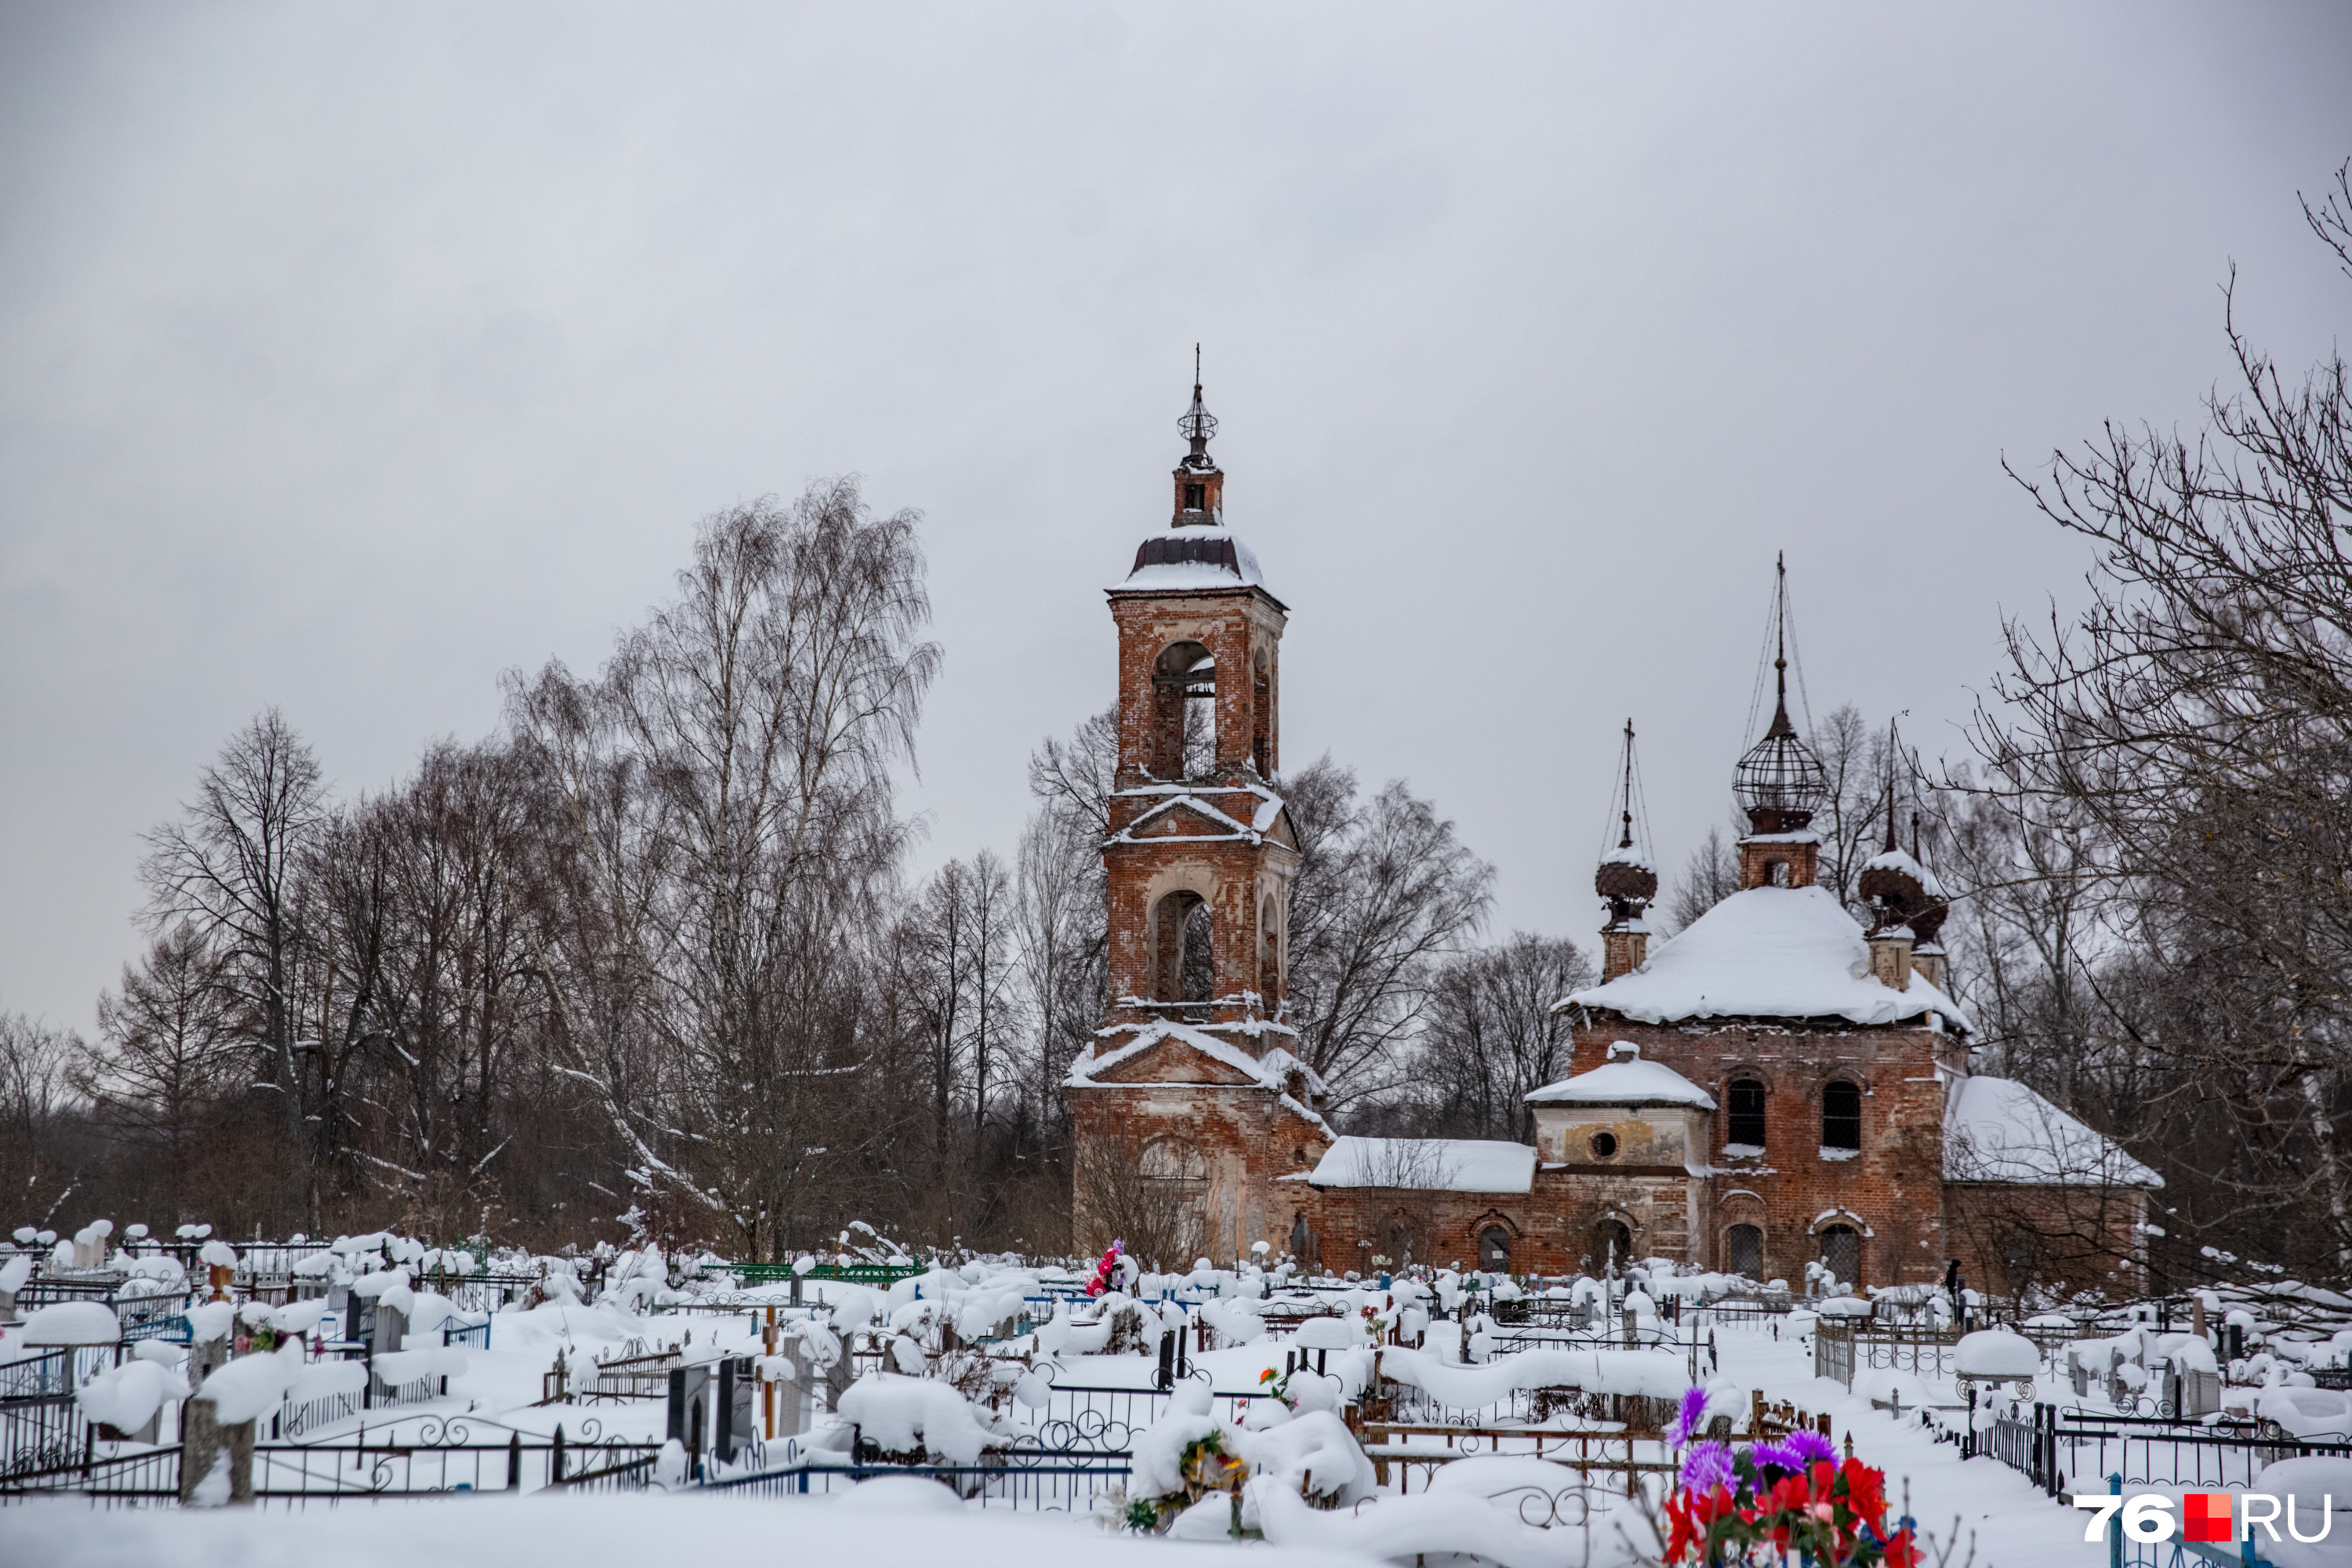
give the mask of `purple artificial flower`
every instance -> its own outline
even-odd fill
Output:
[[[1673,1429],[1673,1447],[1679,1448],[1690,1442],[1703,1426],[1708,1395],[1706,1389],[1695,1386],[1686,1390],[1681,1399],[1679,1410]]]
[[[1805,1460],[1790,1444],[1759,1443],[1752,1446],[1748,1451],[1752,1462],[1760,1469],[1768,1468],[1790,1473],[1801,1471],[1805,1467]]]
[[[1783,1445],[1786,1450],[1799,1461],[1795,1468],[1803,1469],[1817,1462],[1836,1463],[1836,1450],[1828,1439],[1815,1432],[1801,1429],[1790,1434]]]
[[[1719,1488],[1728,1489],[1736,1485],[1736,1477],[1729,1450],[1723,1443],[1709,1441],[1694,1444],[1685,1456],[1681,1471],[1681,1479],[1685,1489],[1696,1496],[1709,1495]]]

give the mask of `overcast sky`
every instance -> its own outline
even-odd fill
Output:
[[[921,509],[945,670],[921,730],[925,866],[1017,837],[1028,750],[1112,699],[1112,630],[1101,593],[1165,517],[1197,339],[1235,527],[1286,603],[1284,755],[1411,779],[1500,870],[1497,925],[1590,938],[1618,727],[1636,720],[1661,864],[1674,868],[1727,808],[1776,552],[1785,548],[1812,709],[1850,700],[1942,752],[1997,664],[2001,616],[2071,597],[2085,561],[2000,475],[2116,418],[2185,423],[2223,370],[2220,286],[2237,263],[2242,321],[2298,370],[2336,340],[2352,302],[2295,207],[2352,149],[2352,11],[2341,6],[1338,6],[84,5],[0,10],[0,1003],[87,1030],[97,994],[137,951],[139,834],[172,813],[226,734],[279,704],[347,795],[393,784],[428,741],[494,729],[501,671],[557,657],[586,668],[666,589],[704,513],[833,472],[862,473],[875,505]]]

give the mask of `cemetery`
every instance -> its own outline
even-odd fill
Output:
[[[1095,1261],[918,1254],[860,1226],[833,1253],[761,1266],[605,1247],[573,1257],[472,1250],[386,1234],[235,1245],[191,1226],[169,1239],[98,1221],[69,1238],[22,1234],[0,1268],[0,1540],[36,1542],[54,1530],[153,1541],[154,1519],[338,1515],[328,1540],[361,1542],[396,1503],[401,1533],[504,1496],[534,1506],[495,1529],[597,1532],[625,1502],[756,1506],[820,1531],[833,1507],[880,1510],[865,1530],[931,1529],[931,1514],[985,1517],[991,1541],[1060,1530],[1065,1548],[1114,1538],[1259,1546],[1409,1563],[1455,1552],[1520,1568],[1706,1560],[1708,1496],[1719,1486],[1759,1504],[1811,1476],[1825,1505],[1820,1561],[1911,1563],[1971,1549],[2009,1561],[2094,1562],[2070,1496],[2111,1485],[2234,1491],[2352,1491],[2352,1300],[2289,1281],[2105,1305],[2019,1302],[1911,1285],[1856,1294],[1817,1266],[1795,1288],[1649,1261],[1588,1278],[1421,1268],[1356,1277],[1311,1272],[1264,1247],[1239,1268],[1163,1271],[1115,1247]]]

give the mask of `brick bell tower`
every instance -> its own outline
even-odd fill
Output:
[[[1173,471],[1171,523],[1139,542],[1129,574],[1107,593],[1118,642],[1118,761],[1104,849],[1108,924],[1107,1016],[1093,1047],[1075,1062],[1064,1087],[1071,1106],[1078,1171],[1072,1204],[1076,1244],[1089,1247],[1147,1225],[1140,1215],[1121,1216],[1130,1189],[1144,1211],[1179,1206],[1192,1216],[1201,1253],[1231,1261],[1259,1241],[1283,1251],[1299,1221],[1277,1180],[1314,1165],[1332,1136],[1315,1109],[1324,1085],[1289,1049],[1297,1034],[1286,1019],[1289,894],[1300,858],[1279,787],[1279,650],[1287,608],[1265,588],[1255,554],[1223,525],[1223,474],[1207,451],[1217,423],[1203,405],[1197,364],[1192,405],[1179,423],[1190,449]]]
[[[1118,637],[1118,762],[1105,856],[1109,892],[1109,1026],[1181,1021],[1259,1053],[1286,998],[1287,891],[1299,859],[1277,789],[1279,650],[1287,608],[1265,589],[1254,554],[1223,525],[1223,474],[1206,450],[1217,423],[1204,408],[1199,382],[1180,426],[1191,450],[1173,471],[1173,511],[1169,529],[1140,542],[1129,577],[1108,594]]]

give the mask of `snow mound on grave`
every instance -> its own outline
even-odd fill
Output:
[[[1836,1017],[1864,1026],[1892,1026],[1935,1012],[1964,1030],[1974,1029],[1963,1008],[1924,977],[1914,973],[1907,989],[1897,992],[1872,976],[1863,929],[1826,889],[1764,887],[1743,890],[1721,900],[1677,936],[1664,942],[1642,967],[1606,984],[1572,993],[1561,1005],[1603,1009],[1651,1024],[1711,1017]]]
[[[945,1383],[877,1372],[842,1394],[838,1413],[857,1427],[861,1437],[889,1453],[930,1452],[964,1466],[975,1463],[990,1436],[963,1396]]]
[[[214,1405],[215,1422],[224,1426],[256,1419],[278,1406],[289,1395],[298,1373],[303,1370],[299,1344],[290,1341],[281,1351],[240,1356],[212,1371],[193,1397]]]
[[[1385,1498],[1352,1512],[1321,1512],[1275,1480],[1252,1479],[1244,1494],[1267,1542],[1280,1548],[1322,1550],[1401,1563],[1418,1560],[1423,1554],[1468,1555],[1509,1568],[1581,1568],[1590,1544],[1583,1531],[1538,1529],[1519,1521],[1507,1498],[1493,1500],[1460,1492]]]
[[[100,1301],[60,1301],[39,1309],[28,1315],[16,1335],[17,1342],[30,1345],[69,1346],[114,1345],[121,1340],[120,1321],[112,1310]]]
[[[2255,1405],[2255,1415],[2274,1424],[2297,1438],[2326,1436],[2340,1438],[2352,1433],[2352,1395],[2340,1391],[2284,1386],[2263,1388]]]
[[[154,1362],[136,1359],[102,1373],[82,1387],[77,1397],[88,1419],[109,1426],[127,1434],[143,1426],[155,1415],[165,1399],[186,1399],[190,1391],[185,1379]]]
[[[1236,1447],[1255,1477],[1269,1477],[1286,1494],[1296,1498],[1304,1492],[1337,1506],[1347,1507],[1375,1495],[1375,1470],[1339,1416],[1328,1411],[1304,1411],[1291,1420],[1262,1430],[1238,1433]]]
[[[930,1479],[905,1476],[877,1476],[862,1481],[839,1499],[836,1507],[891,1513],[958,1513],[965,1511],[965,1505],[945,1483]]]
[[[1995,1380],[2032,1379],[2041,1370],[2041,1352],[2032,1341],[2007,1330],[1995,1328],[1974,1331],[1961,1338],[1955,1349],[1955,1371],[1960,1376]]]
[[[1691,1383],[1683,1358],[1664,1352],[1633,1350],[1533,1350],[1475,1366],[1453,1366],[1420,1351],[1392,1347],[1382,1352],[1381,1371],[1388,1377],[1421,1389],[1444,1405],[1473,1409],[1499,1402],[1517,1390],[1570,1386],[1587,1392],[1677,1400]]]

